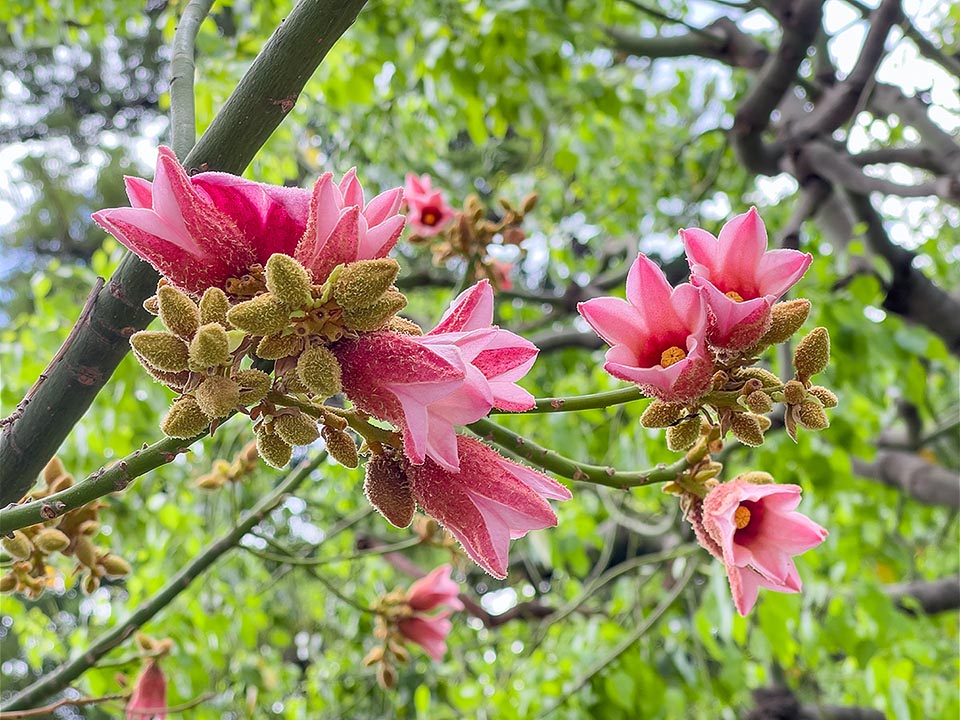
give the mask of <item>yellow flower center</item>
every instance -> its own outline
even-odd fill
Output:
[[[725,296],[739,303],[744,302],[744,298],[740,294],[735,291],[730,291],[726,293],[725,292]]]
[[[738,530],[744,529],[749,523],[751,519],[751,512],[747,507],[740,505],[736,510],[734,516],[735,525]]]
[[[421,219],[422,224],[433,227],[432,226],[436,225],[439,220],[439,214],[433,210],[426,210],[422,212]]]
[[[676,346],[672,346],[662,352],[660,366],[664,368],[667,368],[686,358],[686,352],[682,349]]]

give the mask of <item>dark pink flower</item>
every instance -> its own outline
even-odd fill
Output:
[[[154,181],[125,177],[126,188],[132,207],[101,210],[93,215],[94,220],[134,253],[151,264],[177,286],[196,294],[211,286],[223,287],[226,279],[243,275],[252,263],[264,263],[274,253],[292,254],[306,227],[309,194],[306,190],[265,185],[222,173],[203,173],[189,177],[169,148],[160,146]]]
[[[707,318],[705,303],[699,291],[688,283],[672,289],[661,269],[644,255],[640,254],[629,271],[626,286],[627,300],[611,297],[595,298],[579,304],[577,309],[598,335],[612,346],[606,354],[604,369],[614,377],[636,383],[648,395],[667,401],[689,402],[698,399],[709,389],[713,368],[705,343]]]
[[[480,567],[497,578],[506,577],[509,542],[531,531],[555,526],[558,519],[545,499],[567,500],[572,496],[567,488],[543,474],[507,459],[477,440],[463,436],[456,436],[460,466],[459,472],[455,473],[445,469],[429,458],[421,465],[410,465],[407,472],[411,494],[419,506],[448,529]]]
[[[404,190],[404,197],[408,207],[408,220],[411,226],[418,235],[428,237],[436,235],[442,231],[455,216],[455,210],[447,203],[441,191],[433,190],[430,176],[425,174],[419,177],[413,174],[407,174]]]
[[[757,342],[770,326],[771,305],[803,276],[812,261],[812,255],[788,249],[767,250],[767,233],[756,208],[751,208],[748,212],[734,217],[723,226],[718,238],[704,230],[695,228],[680,230],[691,271],[691,282],[705,291],[709,312],[708,340],[718,347],[729,350],[744,349]]]
[[[167,701],[166,696],[167,682],[163,672],[155,660],[148,660],[143,670],[136,681],[133,692],[129,699],[126,709],[126,720],[165,720],[166,716]]]
[[[740,477],[719,485],[708,493],[702,504],[702,528],[711,542],[700,542],[711,552],[724,562],[736,608],[743,617],[756,603],[759,587],[789,593],[801,591],[801,581],[792,558],[822,543],[828,534],[825,529],[795,510],[800,501],[801,489],[798,485],[755,484]]]
[[[451,565],[443,565],[411,584],[406,593],[407,603],[413,610],[421,612],[432,610],[442,605],[446,605],[455,610],[463,610],[463,605],[459,598],[459,587],[451,578]]]
[[[448,619],[452,610],[463,610],[463,604],[458,597],[459,589],[456,583],[450,578],[451,569],[450,565],[442,565],[411,585],[406,594],[407,605],[415,612],[411,617],[398,620],[397,627],[400,634],[410,641],[422,646],[427,653],[437,661],[441,660],[446,651],[446,638],[452,627],[451,623]],[[427,615],[426,613],[444,605],[450,609],[433,615]]]

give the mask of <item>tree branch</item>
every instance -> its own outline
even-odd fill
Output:
[[[884,450],[879,452],[875,460],[871,464],[854,457],[852,464],[856,475],[878,481],[905,493],[919,502],[930,505],[941,505],[960,511],[960,484],[955,473],[937,465],[928,462],[914,453],[896,450]]]
[[[890,585],[885,588],[886,594],[906,612],[916,613],[915,604],[919,605],[920,611],[925,614],[935,614],[960,608],[960,574],[955,576],[934,581],[919,581]]]
[[[191,0],[182,14],[174,36],[170,87],[171,105],[170,112],[171,118],[172,148],[178,159],[183,159],[195,145],[196,126],[194,86],[195,62],[194,56],[196,36],[203,21],[209,12],[214,0]]]

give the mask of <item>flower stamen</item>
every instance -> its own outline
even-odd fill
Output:
[[[687,357],[687,355],[685,351],[677,346],[672,346],[661,353],[660,367],[667,368],[679,362]]]
[[[751,522],[751,511],[743,505],[739,505],[734,514],[734,519],[735,525],[738,530],[744,529]]]
[[[421,214],[421,221],[423,225],[433,227],[440,221],[440,214],[432,208],[423,210]]]
[[[725,296],[735,301],[736,302],[740,303],[744,302],[744,298],[740,294],[735,291],[730,291],[726,293],[725,292]]]

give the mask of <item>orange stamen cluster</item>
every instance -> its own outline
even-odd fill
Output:
[[[740,505],[736,510],[734,514],[734,519],[735,525],[738,530],[742,530],[750,523],[751,517],[751,512],[747,507]]]
[[[663,351],[661,355],[660,367],[667,368],[686,358],[686,352],[682,349],[676,346],[673,346]]]

